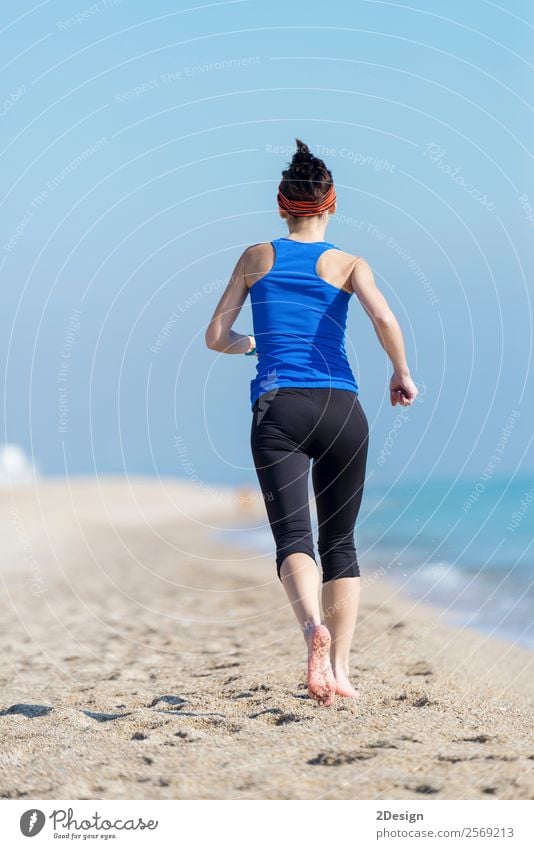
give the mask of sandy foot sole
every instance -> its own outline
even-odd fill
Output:
[[[336,693],[336,683],[330,661],[330,651],[331,637],[327,627],[323,625],[318,625],[312,631],[309,642],[308,663],[308,694],[321,705],[326,706],[333,704]]]

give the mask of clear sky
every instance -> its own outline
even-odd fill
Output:
[[[256,358],[218,355],[204,348],[204,330],[238,256],[247,245],[286,234],[275,207],[276,187],[299,135],[334,172],[339,212],[326,238],[369,261],[404,330],[411,368],[422,395],[410,411],[388,405],[390,367],[356,298],[350,304],[347,347],[371,427],[369,472],[374,481],[433,476],[479,478],[490,463],[495,474],[533,473],[532,295],[534,203],[532,80],[534,10],[530,2],[363,2],[310,3],[251,0],[215,3],[46,1],[24,2],[2,5],[0,27],[2,49],[1,138],[0,338],[4,388],[3,439],[22,445],[45,474],[116,472],[187,476],[211,483],[256,482],[249,447],[249,386]],[[247,334],[253,329],[248,301],[234,329]]]

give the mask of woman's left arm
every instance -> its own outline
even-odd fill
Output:
[[[253,336],[236,333],[231,328],[238,316],[248,294],[248,287],[246,283],[245,268],[245,258],[247,251],[245,250],[239,259],[224,292],[221,297],[205,333],[205,341],[208,348],[219,352],[231,354],[244,354],[254,349],[255,341]]]

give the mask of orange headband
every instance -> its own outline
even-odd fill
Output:
[[[277,197],[279,207],[286,211],[290,214],[296,216],[310,216],[320,214],[332,206],[336,201],[336,195],[334,185],[332,184],[321,201],[314,200],[308,201],[294,200],[287,198],[279,189]]]

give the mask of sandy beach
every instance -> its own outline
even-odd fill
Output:
[[[183,481],[101,478],[47,479],[34,486],[2,490],[2,664],[0,718],[1,748],[0,797],[9,799],[534,799],[534,654],[503,641],[445,625],[440,611],[402,597],[382,576],[378,564],[362,563],[362,605],[354,643],[352,673],[361,693],[357,702],[338,698],[332,708],[319,708],[306,696],[305,646],[274,570],[272,557],[220,544],[212,529],[265,520],[263,504],[228,490],[219,495]]]

